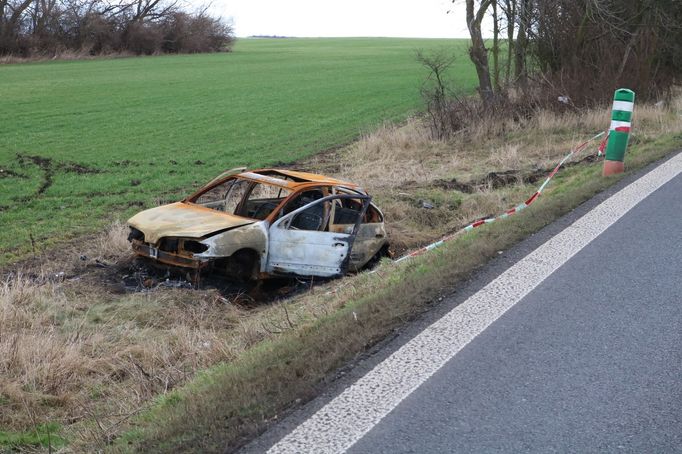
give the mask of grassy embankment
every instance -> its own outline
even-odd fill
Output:
[[[376,274],[363,274],[324,284],[279,304],[244,309],[211,290],[196,291],[161,289],[152,293],[121,295],[114,287],[101,284],[110,271],[90,267],[71,252],[64,261],[45,265],[42,280],[26,276],[0,288],[0,323],[9,335],[0,339],[0,367],[7,380],[0,391],[3,426],[29,431],[46,423],[61,424],[58,436],[68,440],[72,449],[86,451],[104,448],[114,439],[113,450],[169,451],[218,451],[238,445],[298,399],[306,400],[317,392],[335,368],[349,361],[446,293],[476,267],[620,178],[601,179],[599,164],[584,163],[562,170],[535,206],[521,215],[463,236],[436,251],[397,267],[385,262]],[[369,187],[385,211],[393,239],[398,242],[426,241],[476,218],[513,206],[534,191],[536,185],[524,183],[525,177],[555,163],[572,145],[608,125],[608,108],[559,116],[543,113],[524,123],[484,124],[455,141],[433,141],[416,119],[398,127],[386,126],[343,149],[310,158],[300,166],[351,178]],[[634,120],[636,127],[626,163],[632,171],[682,145],[679,101],[666,109],[638,105]],[[124,226],[114,225],[86,247],[86,255],[110,263],[129,261]],[[489,171],[519,170],[517,180],[499,187],[480,182]],[[446,187],[454,177],[460,183],[474,182],[472,194]],[[48,278],[59,270],[68,272],[63,281]],[[422,208],[419,199],[432,201],[433,209]]]
[[[463,54],[457,66],[457,83],[464,90],[472,90],[476,76],[466,61],[466,41],[403,39],[241,39],[230,54],[168,56],[0,65],[0,266],[48,249],[58,242],[96,231],[116,218],[124,218],[137,210],[182,196],[224,169],[240,165],[255,167],[293,162],[314,153],[349,142],[387,120],[403,120],[420,106],[419,86],[426,72],[415,60],[415,50],[451,47]]]
[[[240,328],[259,332],[258,341],[232,361],[217,365],[201,373],[187,385],[165,396],[136,420],[134,426],[114,444],[116,451],[136,450],[214,452],[233,449],[255,434],[295,402],[305,401],[319,391],[335,369],[354,358],[452,290],[477,267],[619,180],[622,176],[603,178],[599,163],[575,165],[561,171],[540,200],[523,214],[461,236],[439,249],[398,266],[385,261],[377,273],[359,275],[326,285],[259,313],[244,321]],[[483,148],[489,147],[490,156],[478,147],[479,157],[467,150],[466,144],[420,141],[416,124],[380,131],[345,151],[346,174],[360,176],[365,172],[362,161],[382,162],[389,169],[404,165],[404,171],[420,162],[442,162],[442,156],[432,151],[449,146],[456,166],[450,168],[450,175],[467,168],[474,169],[502,160],[513,168],[528,168],[538,162],[553,162],[561,156],[559,144],[575,143],[577,131],[595,131],[608,124],[609,110],[600,109],[560,117],[543,113],[524,126],[506,124],[500,134],[480,141]],[[635,116],[637,126],[627,158],[628,170],[632,172],[682,147],[682,102],[678,100],[670,111],[640,106]],[[480,215],[487,206],[497,212],[503,207],[512,206],[534,191],[534,186],[520,183],[502,190],[482,189],[453,210],[446,200],[463,196],[432,187],[430,194],[450,215],[447,220],[456,223],[469,213],[459,211],[468,203],[476,207]],[[379,197],[389,202],[402,187],[391,179],[378,183]],[[495,127],[487,124],[481,131],[494,131]],[[402,145],[401,152],[395,153],[397,143]],[[387,162],[381,159],[383,149]]]

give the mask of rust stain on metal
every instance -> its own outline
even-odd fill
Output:
[[[191,205],[181,202],[161,206],[140,212],[128,220],[128,224],[144,232],[146,243],[156,244],[161,237],[179,237],[200,238],[215,231],[250,224],[253,220],[195,205]]]

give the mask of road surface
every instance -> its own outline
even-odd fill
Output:
[[[535,248],[478,291],[450,303],[451,309],[411,338],[398,340],[392,352],[381,354],[363,376],[313,403],[248,447],[245,451],[386,453],[459,452],[682,452],[682,152],[634,181],[621,184],[617,193],[559,223],[563,231],[545,233],[548,241],[528,240]],[[515,254],[527,252],[521,244]]]

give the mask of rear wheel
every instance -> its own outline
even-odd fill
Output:
[[[390,257],[389,248],[389,244],[384,244],[380,249],[361,269],[371,269],[375,267],[380,262],[382,258],[386,257]]]

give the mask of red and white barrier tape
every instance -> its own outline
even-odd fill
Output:
[[[444,237],[438,241],[416,250],[395,260],[395,263],[423,254],[423,253],[436,248],[458,236],[463,233],[473,230],[475,228],[485,224],[489,224],[498,220],[504,219],[521,211],[529,206],[537,200],[547,185],[567,160],[586,149],[591,142],[606,134],[605,132],[601,132],[577,146],[560,161],[533,195],[523,203],[495,217],[487,218],[478,220],[458,231]],[[608,136],[600,144],[598,152],[598,156],[602,155]]]
[[[610,135],[610,131],[609,133],[606,133],[604,138],[600,144],[598,148],[597,156],[600,157],[604,156],[605,152],[605,150]]]

